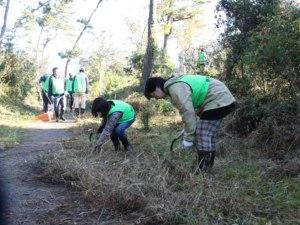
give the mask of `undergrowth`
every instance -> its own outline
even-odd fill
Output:
[[[178,150],[172,155],[169,150],[170,143],[176,132],[181,129],[182,125],[178,114],[165,116],[157,112],[151,116],[149,130],[145,131],[140,116],[128,132],[128,136],[134,147],[134,152],[128,153],[114,151],[110,141],[106,144],[101,152],[93,152],[93,143],[89,143],[87,130],[92,127],[96,128],[99,124],[91,123],[84,124],[77,129],[77,135],[71,140],[64,142],[64,147],[62,151],[42,156],[35,165],[41,179],[56,182],[63,182],[79,191],[85,198],[90,207],[95,211],[105,208],[113,218],[118,216],[123,218],[125,224],[195,224],[299,224],[300,188],[299,173],[287,173],[281,164],[263,157],[258,150],[247,148],[243,140],[239,138],[233,138],[226,130],[226,126],[222,129],[218,145],[218,155],[214,168],[210,173],[203,175],[198,175],[194,173],[196,166],[196,152]],[[135,96],[136,104],[142,101]]]

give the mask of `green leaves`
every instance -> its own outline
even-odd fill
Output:
[[[65,58],[70,59],[75,58],[79,56],[80,56],[82,51],[81,50],[77,48],[78,49],[71,50],[67,50],[64,52],[59,52],[58,55],[63,59],[67,59]]]

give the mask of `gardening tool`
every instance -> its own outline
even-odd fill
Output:
[[[181,148],[178,146],[175,148],[174,147],[176,143],[178,145],[179,141],[180,140],[182,139],[184,132],[184,130],[183,130],[179,132],[177,132],[176,136],[171,143],[170,150],[172,152],[176,149]],[[181,141],[180,144],[181,146]]]

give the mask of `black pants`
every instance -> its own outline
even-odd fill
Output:
[[[227,106],[226,106],[219,108],[214,109],[205,111],[201,114],[200,119],[205,120],[218,120],[223,118],[229,114],[229,113],[235,109],[236,105],[236,104],[234,101],[233,103]]]
[[[48,112],[48,106],[50,103],[49,99],[46,93],[44,92],[46,91],[42,91],[43,106],[43,110],[44,112]]]
[[[74,102],[74,100],[73,93],[69,93],[68,98],[67,96],[68,101],[68,105],[71,110],[72,110]]]

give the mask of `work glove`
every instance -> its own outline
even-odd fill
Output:
[[[194,144],[192,141],[189,141],[183,140],[182,144],[182,148],[186,150],[188,150],[192,149],[192,148]]]
[[[100,152],[102,147],[103,146],[97,145],[95,145],[94,150],[94,152]]]

